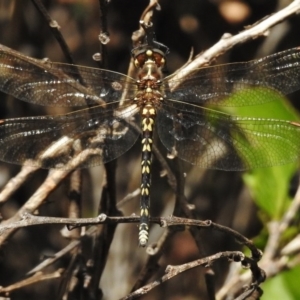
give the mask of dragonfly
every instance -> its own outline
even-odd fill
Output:
[[[21,100],[45,106],[76,107],[81,109],[62,115],[25,117],[0,120],[0,160],[11,163],[37,166],[43,168],[70,168],[70,161],[77,161],[76,167],[89,167],[114,160],[130,149],[141,135],[141,182],[139,244],[143,246],[147,245],[149,234],[151,177],[151,165],[155,132],[169,152],[186,161],[202,168],[237,171],[296,162],[299,158],[300,140],[300,123],[291,121],[233,116],[222,111],[222,107],[256,105],[262,104],[267,101],[264,95],[268,89],[283,94],[287,94],[300,89],[300,48],[294,48],[252,61],[195,69],[194,72],[179,79],[174,74],[164,77],[162,70],[166,63],[168,48],[146,34],[144,41],[132,50],[132,58],[138,71],[137,78],[108,70],[58,63],[47,62],[28,57],[4,46],[0,46],[0,90]]]

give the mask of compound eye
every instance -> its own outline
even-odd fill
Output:
[[[140,64],[137,58],[136,60],[135,58],[134,63],[135,67],[138,68],[140,67]]]
[[[165,60],[164,56],[159,53],[154,53],[153,55],[155,63],[158,67],[163,67],[165,64]]]
[[[146,60],[146,55],[144,53],[140,53],[142,54],[137,55],[134,60],[134,63],[135,67],[139,68],[143,67],[144,64]]]

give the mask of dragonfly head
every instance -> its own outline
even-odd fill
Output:
[[[154,63],[158,68],[162,68],[165,64],[165,57],[169,52],[169,48],[159,42],[155,41],[155,36],[152,23],[146,24],[142,22],[141,25],[145,32],[143,43],[132,50],[132,54],[134,61],[135,66],[138,68],[143,68],[144,64],[149,61]]]
[[[165,53],[158,49],[149,47],[150,46],[146,46],[142,48],[140,46],[138,50],[134,49],[135,51],[133,55],[134,63],[134,65],[138,68],[142,68],[147,64],[151,63],[152,64],[154,63],[158,68],[162,68],[165,64]]]

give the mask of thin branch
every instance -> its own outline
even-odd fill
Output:
[[[282,237],[286,230],[293,221],[299,211],[300,203],[300,184],[294,198],[294,199],[288,208],[286,212],[282,218],[279,222],[275,222],[269,223],[268,230],[269,228],[269,235],[266,247],[264,253],[260,262],[260,266],[266,273],[266,277],[272,277],[285,270],[292,268],[295,264],[299,263],[289,259],[287,255],[291,254],[285,250],[284,251],[285,247],[281,250],[282,245],[280,243]],[[251,274],[248,272],[242,274],[237,271],[219,291],[217,295],[217,299],[224,299],[231,292],[241,287],[247,283],[251,278]],[[300,253],[300,242],[295,242],[298,246],[298,253]],[[290,243],[299,238],[297,236]],[[293,252],[297,251],[297,249],[293,248]]]
[[[44,260],[38,265],[28,272],[26,275],[31,275],[40,271],[54,263],[58,260],[62,258],[64,256],[70,253],[70,252],[81,244],[83,240],[85,240],[87,236],[91,236],[95,234],[98,227],[94,226],[93,226],[86,231],[85,235],[81,236],[78,240],[71,241],[68,245],[59,251],[54,255]]]
[[[227,251],[229,252],[222,252],[215,254],[211,256],[196,260],[182,265],[176,266],[168,266],[165,271],[166,275],[162,276],[161,278],[150,283],[144,286],[132,293],[121,299],[123,300],[134,299],[146,294],[151,290],[174,277],[181,273],[193,268],[200,266],[210,266],[212,263],[221,258],[226,258],[230,261],[234,260],[236,262],[242,262],[247,261],[247,265],[252,259],[246,259],[243,253],[238,251],[231,251],[233,252]],[[260,282],[258,278],[258,281],[253,283],[252,288],[248,289],[251,291],[250,294],[255,290]],[[257,275],[253,273],[254,277]],[[252,264],[255,264],[254,260]],[[252,272],[255,269],[251,269]]]
[[[32,2],[49,26],[50,29],[52,33],[58,42],[69,64],[74,64],[73,58],[71,54],[71,52],[65,40],[60,31],[60,27],[56,20],[53,20],[44,6],[40,0],[32,0]]]
[[[176,75],[172,78],[175,80],[182,80],[196,71],[200,67],[207,65],[216,58],[236,45],[259,37],[268,34],[269,29],[279,23],[282,22],[292,15],[299,13],[300,9],[300,0],[295,0],[289,5],[276,13],[261,20],[250,26],[247,26],[247,29],[238,34],[233,36],[227,33],[223,35],[220,41],[213,46],[202,53],[196,56],[194,60],[188,63],[181,68],[176,71]],[[174,89],[178,86],[173,84],[172,89]]]
[[[54,224],[69,225],[69,227],[74,227],[91,225],[108,224],[131,223],[135,223],[139,222],[139,216],[121,217],[117,216],[113,217],[102,214],[95,218],[83,218],[75,219],[65,218],[45,217],[35,216],[25,211],[21,216],[22,220],[11,223],[0,225],[0,237],[3,232],[23,227],[46,224]],[[163,227],[172,226],[194,226],[204,228],[202,229],[208,228],[228,234],[232,236],[240,243],[248,247],[252,254],[253,259],[257,261],[261,258],[262,253],[254,246],[252,241],[248,239],[236,231],[227,227],[209,221],[202,221],[176,217],[150,217],[150,222],[159,224]]]
[[[82,151],[81,155],[79,155],[67,163],[64,170],[50,170],[49,174],[42,185],[36,191],[19,210],[14,216],[9,219],[2,222],[1,225],[13,225],[13,223],[19,221],[22,217],[28,213],[34,213],[37,208],[42,204],[52,191],[56,189],[61,181],[74,169],[80,166],[83,160],[94,154],[98,154],[100,150],[94,150],[88,149]],[[13,234],[17,227],[8,227],[2,231],[0,237],[0,246]]]
[[[1,287],[0,285],[0,294],[10,293],[17,290],[36,283],[41,283],[42,281],[49,280],[56,278],[60,278],[62,274],[63,270],[64,269],[58,269],[58,270],[52,273],[48,274],[44,274],[41,272],[35,274],[31,277],[25,279],[16,283],[6,287]]]
[[[30,175],[40,168],[37,167],[27,166],[23,166],[19,173],[14,177],[10,179],[0,193],[0,203],[2,203],[8,200],[12,195],[24,182],[30,178]]]

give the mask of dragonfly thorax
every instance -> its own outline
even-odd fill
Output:
[[[140,69],[138,76],[139,80],[147,79],[152,80],[158,80],[162,78],[162,74],[161,69],[165,64],[165,55],[161,50],[147,47],[143,47],[143,48],[135,51],[134,54],[134,63],[136,67]]]
[[[139,80],[159,80],[163,77],[162,76],[161,68],[157,66],[157,64],[152,59],[148,59],[143,65],[140,69],[138,76]]]
[[[135,53],[135,65],[140,68],[137,81],[138,91],[136,95],[135,100],[140,107],[150,106],[157,107],[163,99],[163,96],[161,92],[161,81],[162,75],[161,68],[164,64],[164,53],[157,49],[150,49],[145,48]]]
[[[158,106],[163,99],[163,95],[160,90],[161,85],[161,81],[154,79],[151,80],[149,79],[138,80],[138,91],[134,100],[135,100],[137,104],[141,107],[144,107],[150,105],[156,107]]]

